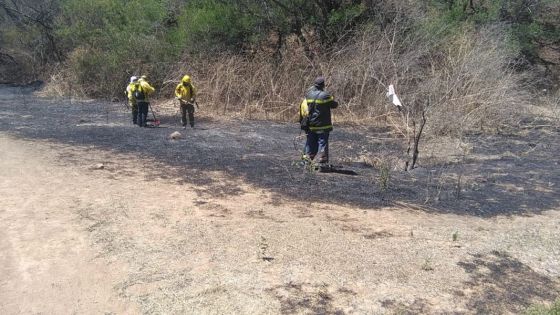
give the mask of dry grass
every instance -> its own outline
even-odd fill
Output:
[[[370,25],[349,35],[347,40],[322,50],[317,47],[315,35],[310,31],[305,34],[311,52],[306,52],[298,38],[291,38],[282,50],[280,58],[263,48],[243,55],[199,56],[184,55],[182,62],[126,65],[137,74],[147,73],[158,88],[157,98],[171,99],[175,85],[184,74],[190,74],[199,90],[199,103],[216,116],[234,116],[252,119],[295,121],[297,117],[297,107],[307,88],[317,75],[327,76],[327,88],[343,106],[334,112],[336,122],[350,122],[360,125],[369,125],[380,122],[392,126],[397,133],[406,138],[411,126],[408,120],[404,121],[385,97],[387,86],[393,83],[411,119],[415,119],[425,110],[427,119],[426,132],[433,135],[452,135],[460,138],[468,130],[478,129],[489,130],[517,123],[530,102],[529,87],[521,74],[515,71],[514,55],[507,46],[503,27],[469,30],[451,35],[444,29],[432,31],[410,29],[411,19],[421,19],[395,5],[393,23]],[[95,64],[83,64],[88,52],[77,48],[69,57],[66,65],[52,72],[48,92],[53,95],[101,95],[107,97],[121,97],[127,80],[120,74],[105,74],[93,84],[83,84],[91,81],[90,74],[95,72]],[[546,102],[559,103],[557,97]],[[390,1],[383,5],[394,6]]]
[[[218,116],[233,115],[248,118],[275,120],[295,120],[299,101],[315,76],[324,74],[327,78],[327,89],[335,95],[342,105],[334,114],[337,122],[344,121],[366,125],[376,121],[387,122],[397,128],[403,125],[393,106],[388,104],[385,94],[388,84],[394,84],[406,107],[410,108],[412,113],[419,113],[426,101],[430,100],[430,108],[427,112],[427,130],[433,134],[449,134],[459,136],[466,130],[486,128],[513,124],[518,119],[529,99],[527,87],[521,85],[521,76],[515,72],[504,38],[499,28],[459,34],[444,41],[437,40],[442,37],[435,33],[430,37],[419,37],[397,21],[385,29],[371,28],[364,31],[352,41],[323,54],[317,53],[313,59],[308,59],[296,40],[284,52],[281,62],[262,52],[251,56],[225,56],[214,58],[198,58],[184,57],[187,61],[179,65],[165,77],[160,97],[170,96],[179,77],[186,73],[191,74],[200,90],[199,101]],[[397,132],[405,134],[404,129]]]

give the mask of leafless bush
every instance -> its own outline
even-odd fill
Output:
[[[457,36],[450,44],[450,50],[438,69],[433,76],[420,85],[420,91],[430,96],[436,103],[429,115],[432,122],[428,127],[434,132],[441,134],[450,134],[460,136],[463,131],[477,127],[481,128],[485,127],[507,125],[516,121],[528,102],[529,96],[525,89],[520,85],[520,76],[514,72],[514,65],[510,63],[508,52],[503,36],[498,29],[489,29],[474,33],[467,33]]]
[[[528,101],[529,96],[522,84],[521,76],[514,71],[513,57],[507,47],[505,37],[498,27],[480,30],[469,30],[453,35],[442,35],[446,30],[432,33],[410,30],[406,18],[397,16],[393,23],[382,29],[378,26],[367,29],[352,43],[333,54],[333,67],[329,69],[336,84],[333,90],[345,106],[344,114],[354,121],[384,118],[407,143],[406,169],[414,168],[418,155],[418,146],[423,133],[461,137],[465,132],[474,128],[495,127],[515,124]],[[394,84],[404,103],[404,109],[400,112],[387,103],[384,92],[389,84]]]
[[[190,74],[199,90],[198,100],[211,110],[220,115],[228,114],[251,118],[261,118],[275,120],[287,120],[296,118],[297,107],[307,85],[313,76],[305,71],[308,66],[303,55],[295,55],[291,58],[285,58],[278,63],[263,56],[225,56],[210,58],[194,58],[181,64],[171,75],[162,93],[166,95],[172,95],[172,90],[184,74]]]
[[[557,125],[560,124],[560,89],[553,94],[538,98],[538,102],[541,106],[540,110],[537,115]]]
[[[281,61],[257,54],[250,56],[226,56],[211,58],[190,58],[167,78],[175,84],[184,73],[191,73],[200,90],[200,99],[219,114],[234,113],[243,117],[287,120],[295,118],[296,108],[305,90],[316,75],[327,75],[328,88],[343,105],[336,113],[337,120],[347,120],[357,123],[382,118],[395,126],[398,132],[404,135],[407,127],[402,126],[401,119],[392,107],[388,107],[385,96],[386,86],[393,83],[406,106],[415,107],[414,114],[420,117],[423,107],[429,101],[431,109],[424,111],[429,122],[426,126],[427,131],[433,134],[448,134],[458,136],[465,130],[511,123],[527,101],[528,96],[520,86],[519,75],[514,72],[504,38],[498,28],[476,31],[466,31],[441,41],[441,34],[430,34],[411,31],[405,19],[397,19],[383,29],[377,26],[367,28],[352,42],[341,45],[311,60],[296,46],[286,50]],[[172,95],[169,87],[163,94]]]
[[[346,107],[351,113],[355,108],[355,115],[373,117],[392,115],[387,107],[384,92],[387,85],[394,84],[405,105],[409,107],[421,107],[429,100],[430,108],[426,113],[427,118],[431,123],[426,126],[429,131],[439,134],[453,134],[475,127],[500,125],[512,122],[514,117],[528,100],[528,96],[520,86],[519,75],[514,72],[511,57],[505,44],[504,35],[500,33],[499,28],[466,32],[453,36],[442,42],[440,34],[432,34],[412,32],[396,20],[391,26],[383,30],[373,29],[365,31],[360,39],[341,52],[336,79],[341,83],[342,89],[339,93],[345,101]],[[423,110],[415,110],[419,116]],[[395,120],[394,125],[401,124]]]
[[[49,78],[48,83],[41,92],[44,95],[54,97],[59,97],[70,96],[74,94],[78,91],[79,87],[71,87],[71,80],[65,71],[59,69],[57,70],[52,70]]]

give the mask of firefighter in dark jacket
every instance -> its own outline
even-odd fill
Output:
[[[300,107],[300,120],[302,129],[307,133],[307,138],[304,153],[304,159],[308,161],[314,161],[320,164],[327,164],[329,160],[328,148],[329,134],[333,129],[331,115],[331,109],[337,107],[338,105],[333,96],[324,90],[325,86],[325,81],[324,77],[319,77],[315,79],[314,84],[306,93],[305,98]]]

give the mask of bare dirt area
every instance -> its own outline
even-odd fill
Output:
[[[0,195],[0,314],[56,313],[187,314],[519,314],[531,304],[552,302],[560,295],[560,215],[559,128],[524,128],[503,135],[471,135],[466,138],[470,150],[449,150],[450,145],[435,141],[426,144],[421,168],[409,174],[392,169],[388,189],[380,189],[380,172],[370,160],[379,155],[391,156],[400,150],[399,140],[382,128],[340,127],[333,133],[332,154],[335,163],[357,171],[357,176],[303,172],[297,163],[297,127],[292,124],[234,120],[215,120],[203,117],[195,130],[180,130],[171,109],[162,110],[162,129],[133,128],[121,104],[43,99],[22,88],[0,87]],[[168,140],[169,133],[179,130],[186,136],[178,140]]]

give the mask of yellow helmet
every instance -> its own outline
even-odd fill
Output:
[[[185,75],[184,77],[183,75],[182,82],[185,83],[191,83],[191,79],[189,75]]]

